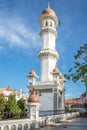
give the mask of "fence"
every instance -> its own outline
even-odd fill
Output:
[[[69,110],[50,110],[44,111],[40,111],[39,114],[40,117],[45,116],[56,115],[66,113],[76,112],[80,110],[77,109],[73,109]]]
[[[4,120],[7,119],[5,120],[10,119],[18,119],[27,118],[27,112],[19,112],[21,113],[17,112],[13,113],[15,112],[3,112],[1,113],[0,114],[0,120]]]
[[[17,119],[22,119],[26,118],[27,120],[28,116],[27,118],[28,113],[25,111],[24,111],[20,113],[16,112],[17,113],[9,112],[4,112],[0,113],[0,120],[4,120]],[[71,109],[73,110],[51,110],[43,111],[39,111],[39,116],[41,117],[46,116],[57,115],[61,114],[74,112],[79,111],[77,109],[75,110]]]

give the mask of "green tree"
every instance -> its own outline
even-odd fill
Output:
[[[18,105],[22,112],[23,111],[24,111],[26,106],[26,102],[25,99],[21,98],[17,103]]]
[[[85,109],[87,109],[87,101],[84,105]]]
[[[6,101],[3,94],[0,94],[0,111],[1,113],[4,112]]]
[[[70,79],[69,80],[71,79],[75,82],[79,81],[78,80],[84,83],[87,90],[87,44],[83,44],[79,49],[77,52],[78,53],[74,56],[75,60],[75,64],[74,67],[69,69],[68,74],[65,74],[66,79]]]
[[[16,100],[15,95],[11,94],[8,99],[6,107],[6,110],[9,112],[16,113],[21,112],[21,110],[18,105]]]

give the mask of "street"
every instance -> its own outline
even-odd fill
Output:
[[[64,122],[66,123],[61,123],[61,125],[55,124],[57,125],[48,126],[44,127],[38,130],[65,130],[63,129],[70,130],[87,130],[87,118],[79,118],[69,121]]]

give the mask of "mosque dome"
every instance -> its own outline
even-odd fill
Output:
[[[40,17],[39,21],[42,26],[43,21],[42,23],[42,21],[46,18],[50,19],[49,18],[49,16],[52,20],[53,18],[53,22],[54,20],[56,27],[58,24],[58,19],[56,15],[56,14],[53,9],[52,10],[48,4],[48,7],[43,10]]]
[[[28,101],[30,103],[38,103],[39,101],[39,96],[37,94],[36,90],[34,88],[33,91],[30,95]]]
[[[42,14],[50,14],[54,16],[56,16],[55,11],[54,13],[54,9],[53,11],[50,7],[46,8],[42,11]]]

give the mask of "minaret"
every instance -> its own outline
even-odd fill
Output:
[[[64,80],[63,76],[61,79],[62,74],[56,66],[56,63],[59,58],[59,56],[56,50],[56,41],[55,43],[57,36],[57,31],[56,29],[58,25],[58,19],[54,11],[49,6],[43,10],[40,17],[39,21],[41,26],[40,33],[40,35],[42,39],[42,45],[41,49],[38,53],[38,56],[41,62],[41,81],[36,81],[37,76],[35,71],[33,70],[29,73],[27,77],[29,78],[28,89],[29,87],[29,93],[31,93],[33,87],[37,90],[38,94],[40,94],[40,102],[41,106],[40,110],[53,110],[64,109]],[[34,119],[35,113],[33,113],[31,114],[30,115],[31,119]],[[29,110],[30,111],[32,111],[32,107],[33,107],[29,100],[30,105]],[[35,97],[34,93],[32,93]],[[49,102],[49,106],[48,104]],[[32,115],[34,114],[34,116]],[[38,104],[37,105],[38,107]]]
[[[58,24],[58,20],[56,15],[54,11],[50,8],[50,6],[47,7],[49,8],[47,8],[43,10],[39,20],[40,22],[41,27],[40,34],[41,38],[42,36],[42,49],[39,51],[38,56],[41,61],[41,81],[47,81],[51,80],[49,81],[53,80],[53,78],[52,74],[51,74],[56,65],[56,63],[59,57],[57,52],[56,50],[55,41],[57,36],[57,32],[56,29]]]
[[[38,76],[36,74],[35,70],[33,68],[27,76],[29,79],[29,85],[34,85],[35,81],[36,83],[36,79]]]

